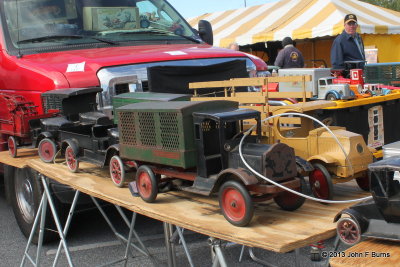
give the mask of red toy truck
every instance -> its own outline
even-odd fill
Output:
[[[111,101],[112,96],[122,93],[138,91],[169,92],[183,93],[190,82],[212,80],[225,80],[231,78],[265,74],[268,68],[262,60],[237,51],[213,47],[211,25],[205,21],[200,21],[198,31],[191,28],[179,13],[165,0],[16,0],[1,0],[0,5],[1,29],[0,38],[1,53],[0,72],[0,93],[21,96],[38,107],[38,114],[43,114],[41,93],[54,89],[100,87],[104,90],[98,100],[99,107],[112,117]],[[35,213],[38,207],[41,188],[37,180],[30,170],[15,170],[7,165],[5,172],[6,193],[12,205],[18,223],[25,234],[29,234]],[[0,150],[7,150],[7,136],[0,135]],[[8,110],[0,105],[0,119],[8,116]],[[60,185],[51,185],[55,192]],[[22,188],[31,188],[32,190],[22,192]],[[65,203],[64,196],[59,198]]]

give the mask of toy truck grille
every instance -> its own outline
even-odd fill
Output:
[[[201,102],[179,101],[171,101],[167,102],[144,102],[126,105],[116,109],[119,122],[118,126],[120,134],[120,154],[123,158],[152,163],[184,168],[186,169],[196,167],[197,152],[195,144],[195,140],[193,118],[192,113],[198,111],[205,111],[215,107],[222,108],[227,107],[232,108],[238,105],[236,102],[228,101],[213,101]]]

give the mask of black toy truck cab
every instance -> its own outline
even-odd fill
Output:
[[[246,141],[244,147],[248,147],[248,143],[258,143],[261,138],[261,126],[260,121],[261,119],[259,111],[244,109],[237,109],[227,112],[216,111],[206,112],[197,112],[193,113],[195,132],[195,141],[197,149],[197,174],[201,177],[208,177],[211,175],[217,174],[222,170],[229,168],[232,164],[231,151],[237,148],[244,133],[243,126],[246,120],[252,121],[253,124],[256,123],[256,136],[250,136],[246,137]]]

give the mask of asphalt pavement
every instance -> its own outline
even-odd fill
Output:
[[[117,239],[99,212],[95,209],[90,209],[76,214],[73,219],[67,239],[74,266],[99,266],[123,257],[125,249]],[[0,186],[0,267],[20,266],[27,240],[20,231],[14,217],[11,206],[6,203],[4,193],[4,186]],[[156,262],[136,250],[132,250],[131,256],[128,261],[128,266],[167,266],[167,261],[162,222],[139,215],[136,220],[135,228],[140,238]],[[212,266],[211,250],[208,241],[208,237],[185,229],[184,234],[188,246],[194,266]],[[250,256],[249,249],[245,247],[241,262],[238,261],[243,246],[238,244],[223,242],[222,245],[224,256],[228,266],[261,266],[265,265],[255,262]],[[276,266],[295,266],[295,252],[285,253],[276,253],[260,249],[254,249],[253,252],[256,257]],[[52,266],[53,260],[57,250],[58,242],[53,242],[44,245],[40,259],[42,266]],[[310,260],[310,246],[300,248],[298,259],[301,266],[327,266],[327,261],[314,262]],[[129,234],[128,229],[113,206],[104,207],[118,231],[125,235]],[[182,245],[176,242],[176,266],[190,266]],[[57,266],[68,266],[67,259],[63,253]],[[332,251],[333,239],[325,241],[326,251]],[[32,246],[29,254],[36,258],[36,246]],[[111,266],[123,266],[122,262]],[[338,250],[346,249],[341,245]],[[32,266],[29,262],[24,266]],[[127,212],[128,217],[132,213]]]

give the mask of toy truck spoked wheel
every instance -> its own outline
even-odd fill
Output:
[[[118,155],[114,155],[111,159],[109,165],[110,171],[110,175],[111,179],[116,186],[119,187],[123,187],[125,182],[125,177],[126,177],[123,163],[121,159]]]
[[[293,211],[299,208],[304,204],[305,200],[305,198],[297,195],[285,190],[274,197],[274,200],[278,206],[285,210],[289,211]],[[299,187],[294,189],[294,190],[298,192],[305,193],[306,189],[306,184],[303,177],[302,179],[301,177],[301,183]]]
[[[253,203],[250,195],[246,188],[241,184],[235,181],[226,181],[221,187],[219,191],[219,205],[221,209],[223,214],[227,221],[236,226],[245,226],[250,223],[253,216],[254,210]]]
[[[16,140],[14,136],[9,136],[8,141],[8,145],[9,155],[14,158],[17,156],[17,144]]]
[[[45,139],[41,140],[38,146],[38,152],[40,159],[44,162],[49,163],[53,162],[56,152],[56,145],[54,141],[48,138],[43,138]]]
[[[140,197],[145,201],[149,203],[150,203],[154,202],[157,196],[158,192],[158,181],[154,173],[150,167],[143,165],[137,169],[136,176],[136,182]]]
[[[65,155],[66,163],[68,167],[71,172],[77,172],[79,168],[79,161],[78,161],[76,156],[74,152],[72,147],[70,146],[68,146],[65,151]]]
[[[315,163],[314,165],[313,163],[314,170],[310,173],[309,177],[309,181],[312,192],[314,196],[318,198],[327,200],[328,199],[332,199],[333,195],[333,185],[331,176],[326,167],[319,163]]]
[[[357,243],[361,240],[361,228],[358,222],[352,218],[348,217],[345,217],[338,220],[337,225],[337,233],[342,242],[348,245],[353,245]]]

